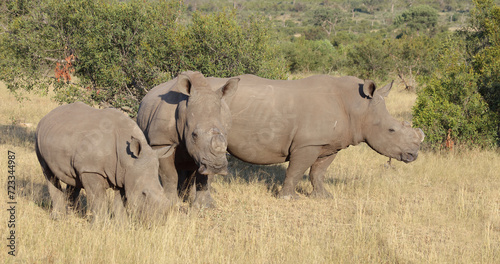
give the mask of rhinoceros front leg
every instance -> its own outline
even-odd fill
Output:
[[[192,202],[192,206],[199,209],[204,208],[214,208],[215,206],[215,202],[212,197],[210,193],[211,189],[211,183],[213,180],[214,175],[203,175],[199,174],[196,170],[195,175],[196,173],[196,179],[195,183],[196,189],[196,193],[194,201]]]
[[[196,188],[195,184],[196,174],[196,170],[192,171],[193,170],[181,170],[177,172],[179,176],[178,188],[179,196],[182,197],[183,201],[187,201],[191,204],[192,204],[196,196]]]
[[[87,197],[88,203],[92,212],[94,216],[92,221],[98,220],[96,219],[102,220],[107,214],[108,210],[106,193],[106,189],[108,186],[107,182],[105,178],[98,174],[92,173],[84,173],[80,175],[80,176],[83,187],[87,193]]]
[[[178,174],[175,165],[175,155],[171,155],[171,156],[164,158],[159,159],[159,175],[165,194],[169,200],[173,202],[173,204],[177,204],[179,200],[178,195],[177,189],[178,181]]]
[[[322,198],[333,198],[332,194],[324,188],[324,178],[326,171],[335,158],[336,154],[332,154],[332,155],[320,158],[317,159],[311,167],[309,175],[311,183],[313,187],[313,191],[310,195],[311,197]]]
[[[281,190],[278,195],[279,198],[288,199],[295,199],[299,197],[295,190],[296,186],[298,182],[302,177],[307,169],[310,168],[317,159],[321,151],[321,146],[307,146],[294,150],[290,155],[289,165],[287,169],[285,179]]]
[[[125,199],[125,193],[124,189],[120,189],[115,191],[115,195],[113,205],[113,211],[115,220],[121,223],[125,222],[127,220],[126,216]]]

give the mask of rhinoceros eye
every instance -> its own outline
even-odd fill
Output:
[[[390,127],[389,132],[394,133],[395,131],[395,129],[391,128]]]
[[[196,141],[198,137],[198,135],[196,131],[192,132],[192,137],[194,141]]]

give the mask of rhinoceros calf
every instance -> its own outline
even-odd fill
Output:
[[[184,72],[175,79],[159,85],[151,90],[143,99],[140,105],[137,117],[137,123],[144,132],[149,143],[153,148],[177,145],[174,155],[160,160],[160,176],[166,194],[173,200],[177,200],[178,174],[177,169],[195,173],[196,183],[196,196],[193,202],[194,207],[212,207],[214,203],[209,191],[210,183],[214,174],[227,174],[226,150],[227,146],[227,132],[231,125],[231,116],[226,101],[230,99],[237,89],[239,80],[235,78],[227,79],[219,85],[211,87],[200,72]]]
[[[308,168],[310,168],[309,178],[314,188],[310,196],[328,197],[332,196],[323,186],[325,172],[334,159],[339,150],[364,142],[380,154],[405,162],[410,162],[416,159],[420,144],[424,138],[422,130],[412,128],[409,123],[396,120],[388,113],[384,100],[392,87],[392,83],[377,90],[373,81],[368,80],[364,81],[354,77],[342,77],[336,78],[325,75],[313,76],[305,79],[288,81],[263,79],[252,75],[237,76],[240,80],[238,90],[228,103],[232,116],[232,125],[228,135],[228,151],[237,158],[253,164],[273,164],[289,161],[285,180],[278,197],[287,198],[296,198],[295,186]],[[219,86],[229,80],[220,78],[207,78],[212,87]]]
[[[85,188],[91,209],[96,216],[104,214],[107,210],[106,189],[111,188],[118,190],[120,195],[116,195],[115,206],[116,212],[124,212],[124,201],[141,214],[154,215],[165,213],[171,203],[164,194],[158,178],[158,157],[167,157],[173,152],[169,147],[154,151],[148,144],[142,132],[134,121],[115,109],[95,109],[80,102],[72,104],[58,107],[45,116],[39,123],[36,132],[36,153],[48,183],[48,187],[53,206],[53,216],[66,212],[66,200],[69,195],[69,200],[73,204],[78,196],[81,188]],[[67,184],[66,195],[61,187],[60,181]]]

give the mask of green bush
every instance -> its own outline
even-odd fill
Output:
[[[6,82],[10,90],[48,90],[49,85],[54,85],[58,102],[83,101],[92,104],[103,104],[123,109],[134,116],[140,101],[150,88],[174,77],[184,70],[197,70],[208,76],[225,77],[248,73],[276,79],[286,78],[287,69],[284,59],[277,55],[266,22],[253,18],[238,22],[235,11],[214,13],[210,15],[194,14],[191,22],[180,21],[183,9],[182,3],[175,0],[144,1],[90,0],[52,0],[42,1],[29,0],[25,1],[12,1],[0,5],[7,12],[0,17],[9,27],[0,37],[0,79]]]
[[[182,51],[185,63],[185,68],[203,72],[206,76],[228,77],[248,73],[274,79],[282,79],[286,78],[287,71],[284,59],[280,57],[278,52],[275,52],[276,47],[271,42],[271,37],[266,22],[255,18],[251,18],[244,23],[238,23],[236,16],[236,12],[234,11],[224,11],[208,15],[204,15],[200,13],[194,13],[192,22],[187,28]]]
[[[402,13],[401,15],[395,18],[394,23],[396,26],[400,27],[403,33],[407,35],[416,32],[421,32],[428,31],[433,32],[436,28],[438,21],[438,14],[437,10],[427,5],[419,5],[410,8]]]
[[[336,50],[330,42],[326,40],[309,40],[302,38],[300,38],[293,42],[287,43],[282,47],[285,54],[285,57],[289,63],[289,67],[292,72],[309,72],[328,73],[336,70],[339,66],[337,60],[339,57]]]
[[[471,12],[470,27],[464,31],[467,42],[467,49],[469,57],[475,71],[479,76],[478,84],[479,92],[483,95],[491,109],[493,111],[500,115],[500,6],[496,5],[493,0],[474,0],[476,6]]]
[[[381,36],[377,35],[368,35],[363,38],[359,39],[359,41],[353,44],[351,48],[347,52],[347,74],[366,79],[372,79],[376,78],[381,80],[385,80],[392,67],[392,64],[388,50],[387,44]]]
[[[436,149],[442,148],[447,136],[448,130],[451,130],[451,139],[462,146],[472,146],[491,147],[495,145],[497,141],[496,127],[499,123],[498,116],[490,110],[487,103],[478,91],[477,82],[479,77],[465,61],[463,54],[459,52],[464,46],[452,40],[450,46],[442,50],[439,70],[434,73],[424,89],[419,91],[417,101],[413,109],[413,120],[414,126],[422,128],[426,135],[423,148]]]

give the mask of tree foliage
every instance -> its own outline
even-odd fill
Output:
[[[403,37],[393,39],[388,41],[388,51],[390,56],[391,66],[392,69],[397,76],[403,83],[408,91],[416,91],[418,81],[422,82],[426,82],[429,78],[434,70],[437,66],[435,59],[438,55],[439,51],[439,43],[442,38],[430,37],[426,35],[404,35]]]
[[[471,16],[470,27],[463,31],[466,37],[467,42],[468,60],[472,63],[474,70],[479,77],[478,82],[478,87],[479,91],[484,97],[491,109],[500,116],[500,6],[494,4],[493,0],[474,0],[476,7],[471,12]]]
[[[228,77],[248,73],[255,74],[264,77],[276,79],[284,79],[287,71],[285,67],[285,63],[283,59],[273,54],[274,46],[271,42],[271,37],[268,30],[262,26],[266,23],[259,19],[252,18],[245,23],[238,23],[235,10],[231,11],[224,10],[222,12],[205,15],[198,13],[193,14],[192,24],[189,25],[183,40],[184,44],[182,50],[186,64],[186,68],[196,69],[210,76]]]
[[[403,34],[410,34],[413,32],[420,32],[428,30],[432,31],[436,28],[438,20],[438,14],[437,10],[427,5],[419,5],[410,8],[402,13],[402,14],[394,19],[394,24],[402,29]]]
[[[445,43],[444,48],[440,49],[439,64],[424,89],[419,92],[417,102],[413,110],[414,124],[423,128],[427,135],[426,144],[432,148],[439,148],[446,138],[447,131],[451,131],[451,136],[455,142],[468,146],[472,145],[486,147],[498,145],[500,119],[498,114],[489,102],[496,100],[489,94],[480,91],[484,89],[495,89],[491,84],[498,80],[498,75],[492,77],[491,73],[496,71],[498,57],[489,57],[496,53],[489,53],[487,47],[498,48],[498,44],[488,40],[490,34],[477,34],[481,32],[487,32],[486,28],[479,27],[476,31],[467,32],[469,39],[463,39],[459,33]],[[470,44],[471,39],[469,34],[473,34],[475,43],[488,43],[478,50],[476,44]],[[487,84],[486,88],[480,88],[486,84],[485,80],[494,80]],[[477,3],[476,9],[483,9],[483,5]],[[485,64],[483,58],[487,58],[489,62]],[[483,26],[489,23],[478,23]],[[475,25],[474,18],[471,23]],[[489,5],[488,9],[493,8]]]
[[[376,77],[385,80],[389,72],[391,64],[387,47],[386,48],[387,43],[378,35],[373,35],[371,36],[366,36],[354,44],[351,49],[348,50],[347,55],[347,62],[348,66],[347,71],[348,74],[358,76],[362,78],[372,79]]]
[[[12,0],[2,4],[8,14],[6,19],[7,29],[0,37],[1,79],[7,83],[10,90],[47,90],[50,85],[54,85],[57,99],[62,102],[84,101],[91,104],[99,103],[124,109],[134,116],[141,99],[151,87],[174,77],[183,70],[198,70],[209,76],[225,77],[246,73],[251,73],[274,78],[285,78],[285,63],[278,57],[271,55],[272,47],[268,28],[260,20],[253,18],[243,22],[237,21],[236,13],[224,11],[210,15],[195,14],[191,23],[180,23],[183,7],[179,1],[170,0],[148,1],[133,0],[125,2],[110,0],[77,0],[73,1],[57,0],[38,1],[32,0]],[[77,79],[55,78],[54,74],[69,77],[70,63]]]
[[[288,43],[282,48],[289,65],[289,69],[293,72],[331,72],[338,69],[341,66],[339,60],[341,56],[328,40],[308,40],[301,38],[293,42]]]

